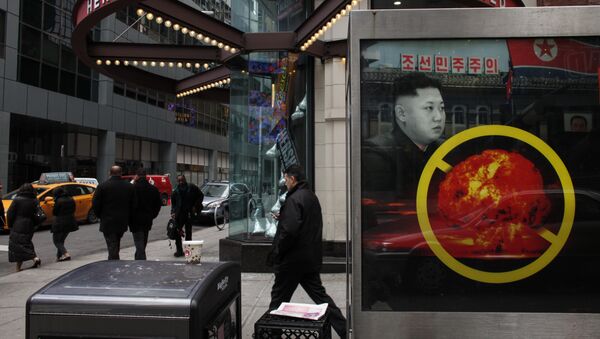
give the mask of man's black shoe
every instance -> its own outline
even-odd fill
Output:
[[[184,253],[182,252],[175,252],[174,255],[176,257],[180,257],[184,256]]]

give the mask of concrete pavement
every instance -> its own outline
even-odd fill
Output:
[[[25,338],[25,305],[27,298],[45,285],[68,271],[89,263],[106,259],[106,251],[81,257],[74,257],[72,261],[62,262],[44,262],[40,268],[30,269],[0,277],[0,338]],[[242,273],[242,339],[251,338],[254,330],[254,324],[267,309],[270,299],[270,290],[273,283],[273,275],[269,273]],[[227,234],[227,230],[219,231],[213,227],[196,230],[193,234],[193,240],[204,240],[202,261],[218,261],[218,240]],[[328,292],[345,314],[346,302],[346,274],[322,274],[322,280]],[[171,243],[173,248],[169,248],[168,240],[161,240],[148,243],[147,250],[148,260],[175,261],[184,261],[184,258],[173,258],[174,242]],[[292,301],[297,302],[313,303],[301,287],[297,289]],[[121,248],[121,259],[126,260],[133,259],[135,247]],[[26,262],[23,266],[28,267],[31,262]],[[333,331],[333,338],[337,338]],[[131,235],[126,233],[126,237]]]

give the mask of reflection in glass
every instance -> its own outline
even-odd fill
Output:
[[[597,125],[600,114],[598,95],[598,68],[600,64],[600,40],[596,38],[576,39],[540,39],[389,41],[367,41],[363,43],[361,56],[362,184],[362,218],[363,306],[365,310],[560,312],[598,312],[598,300],[593,296],[600,279],[600,248],[591,244],[600,241],[600,152],[596,146],[600,141]],[[450,268],[431,251],[418,220],[415,195],[422,172],[437,146],[464,130],[488,124],[508,125],[533,134],[554,150],[565,165],[574,184],[575,218],[571,232],[559,255],[540,271],[512,283],[492,284],[467,278]],[[508,272],[531,264],[551,246],[553,236],[560,231],[565,209],[565,194],[554,165],[526,140],[495,136],[484,136],[462,143],[449,151],[429,180],[427,208],[431,231],[447,253],[464,265],[484,272]],[[445,110],[442,136],[434,143],[425,143],[421,137],[439,128],[431,122],[441,121],[442,114],[433,115],[437,99],[434,85],[421,86],[406,99],[399,93],[398,80],[416,73],[440,81]],[[381,116],[385,106],[391,106],[392,126],[387,130]],[[527,295],[527,303],[519,302],[522,294]]]

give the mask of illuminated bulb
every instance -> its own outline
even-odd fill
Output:
[[[143,16],[145,12],[144,11],[144,10],[140,8],[141,9],[137,9],[136,13],[139,17]]]
[[[198,33],[196,37],[198,40],[202,40],[204,36],[202,35],[204,34]]]
[[[342,16],[339,12],[335,17],[335,18],[339,20]]]
[[[181,30],[181,33],[186,34],[187,34],[189,30],[188,29],[187,27],[183,27]]]
[[[210,43],[211,39],[209,37],[205,37],[204,39],[204,43],[206,43],[206,44]]]
[[[215,46],[219,43],[217,41],[213,39],[212,41],[211,39],[211,45],[214,46]]]
[[[342,16],[345,16],[347,13],[348,12],[344,9],[342,9],[340,13]]]
[[[307,48],[303,45],[303,47],[302,45],[300,49],[302,50],[300,51],[305,51],[306,49]]]
[[[224,44],[220,42],[217,44],[217,47],[222,49],[224,46]]]
[[[173,66],[174,68],[174,63],[173,62],[169,62],[168,65],[168,66],[172,68]]]
[[[177,67],[181,68],[183,65],[183,63],[182,62],[178,62],[177,65]]]
[[[225,51],[229,51],[230,50],[230,46],[229,45],[225,45],[224,48]]]
[[[231,79],[229,77],[227,80],[227,83],[230,83]]]
[[[206,69],[208,69],[209,65],[206,63],[202,66]]]
[[[236,53],[237,50],[235,48],[231,48],[230,52],[232,53]]]
[[[186,68],[191,68],[192,66],[192,64],[188,62],[187,64],[186,62]]]
[[[111,65],[111,61],[110,60],[106,60],[105,63],[107,65]]]
[[[178,24],[174,24],[173,27],[174,30],[177,31],[180,29],[180,25]]]
[[[156,62],[154,61],[153,61],[149,64],[153,67],[157,66],[156,65]]]
[[[162,60],[159,64],[160,67],[164,67],[165,66],[165,62],[162,62]]]
[[[351,11],[352,7],[352,6],[353,5],[349,4],[345,6],[347,7],[345,8],[347,11]]]
[[[133,61],[133,65],[136,66],[138,66],[138,61]]]
[[[326,26],[329,28],[331,28],[332,24],[331,22],[327,22]]]
[[[171,21],[167,20],[164,22],[164,24],[167,28],[171,27],[172,24]]]
[[[358,1],[357,0],[353,0],[351,3],[351,4],[354,8],[358,3]]]
[[[343,56],[341,60],[343,64],[344,63],[346,62],[346,58],[344,57]]]
[[[96,63],[97,65],[101,65],[102,64],[102,60],[98,59],[97,59]]]
[[[160,17],[156,17],[155,22],[156,20],[156,23],[160,25],[161,24],[163,23],[163,18],[159,16]]]
[[[154,19],[154,15],[151,13],[147,13],[146,15],[146,19],[151,21],[152,20]]]
[[[335,17],[331,19],[331,23],[334,24],[335,24],[335,23],[337,20]]]
[[[122,63],[126,66],[128,66],[129,65],[129,61],[126,60]]]
[[[323,29],[319,29],[318,33],[319,35],[323,35],[324,34],[324,30]]]
[[[120,61],[119,60],[115,60],[114,63],[117,67],[118,66],[120,65]]]
[[[194,67],[195,65],[195,68],[199,68],[202,66],[198,63],[195,63]]]
[[[190,37],[194,38],[196,36],[196,32],[194,31],[190,31],[189,33]]]
[[[142,66],[146,67],[148,63],[146,61],[142,61]]]

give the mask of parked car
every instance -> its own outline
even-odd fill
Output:
[[[230,183],[226,181],[210,182],[204,184],[201,188],[204,197],[202,210],[194,216],[194,222],[201,224],[210,223],[220,223],[231,218],[234,220],[247,216],[248,212],[248,205],[252,198],[252,195],[247,185],[240,183]],[[215,215],[217,220],[215,222]]]
[[[75,217],[78,222],[96,223],[98,219],[92,208],[92,198],[96,187],[92,185],[73,182],[58,183],[45,185],[39,184],[33,184],[38,200],[47,217],[46,221],[41,225],[51,225],[54,219],[53,213],[54,201],[54,190],[58,187],[62,187],[71,195],[75,201],[76,205]],[[15,190],[3,196],[2,201],[6,212],[8,210],[19,190]],[[2,227],[3,231],[8,231],[8,227],[5,223]]]
[[[147,176],[148,182],[156,187],[159,191],[161,196],[161,200],[163,205],[164,206],[168,205],[173,189],[171,183],[170,178],[168,174],[164,175],[149,174]],[[131,182],[135,176],[135,175],[123,175],[122,178]]]

